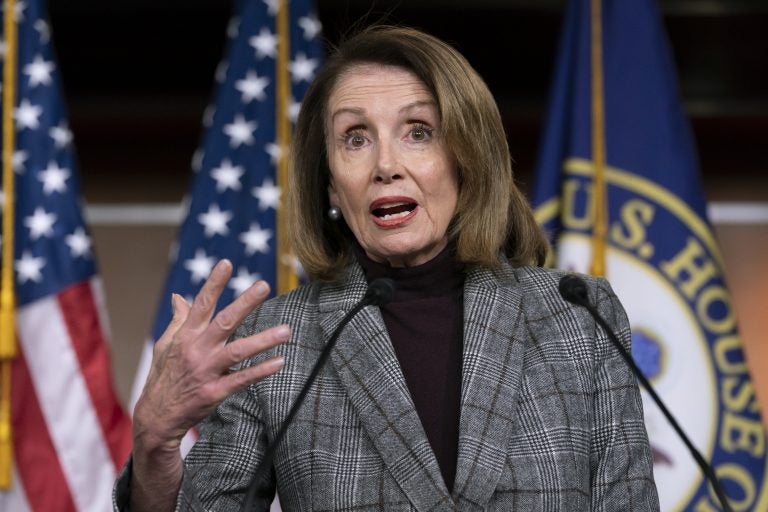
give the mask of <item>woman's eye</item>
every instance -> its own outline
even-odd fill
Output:
[[[366,140],[364,136],[360,134],[351,133],[346,135],[345,140],[346,145],[353,148],[360,148],[364,146],[366,142]]]
[[[432,134],[432,130],[424,126],[416,126],[412,128],[410,133],[412,140],[419,142],[424,141],[429,139]]]

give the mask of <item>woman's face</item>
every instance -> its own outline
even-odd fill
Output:
[[[456,208],[458,196],[458,178],[453,158],[441,136],[439,112],[434,98],[423,83],[413,74],[399,67],[370,64],[362,64],[351,68],[341,76],[328,100],[327,143],[331,182],[328,193],[331,205],[339,207],[347,224],[366,253],[372,260],[396,266],[413,266],[429,261],[447,245],[447,230]]]

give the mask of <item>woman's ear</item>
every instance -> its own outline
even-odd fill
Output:
[[[329,180],[328,191],[329,204],[332,206],[339,206],[338,198],[338,194],[335,190],[333,183],[333,179],[332,176]]]

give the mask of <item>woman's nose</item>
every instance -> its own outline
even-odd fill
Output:
[[[386,183],[402,178],[402,171],[397,151],[390,143],[384,142],[380,142],[378,146],[377,160],[374,175],[374,181]]]

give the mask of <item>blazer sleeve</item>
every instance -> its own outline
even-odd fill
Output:
[[[595,390],[593,401],[594,422],[592,432],[591,455],[591,510],[596,512],[633,510],[638,511],[659,511],[658,496],[653,476],[652,456],[643,418],[642,403],[636,379],[616,348],[602,329],[596,325]],[[624,347],[629,351],[631,339],[628,318],[621,304],[606,280],[598,279],[591,291],[592,299],[598,310],[612,328]]]
[[[131,489],[130,485],[132,476],[132,456],[131,454],[119,473],[113,486],[112,497],[113,512],[130,512],[130,495]]]
[[[185,471],[175,509],[177,511],[240,511],[240,503],[247,490],[239,490],[242,481],[247,486],[258,462],[253,460],[247,481],[242,477],[233,476],[231,472],[225,474],[224,467],[229,465],[220,463],[227,457],[218,453],[220,447],[202,438],[196,445],[207,446],[202,455],[190,452],[185,462]],[[130,503],[132,464],[132,458],[129,458],[117,478],[113,489],[112,498],[113,512],[131,512]],[[258,494],[260,497],[255,510],[269,510],[275,494],[274,474],[270,473],[268,479],[260,486]],[[226,420],[217,419],[219,410],[208,421],[214,429],[216,424],[227,424]],[[259,448],[252,458],[259,460],[264,447],[262,443],[253,447]],[[235,463],[235,474],[241,468]],[[205,460],[210,460],[212,455],[216,460],[206,463]],[[226,411],[221,411],[226,417]],[[202,429],[208,429],[208,424]]]

